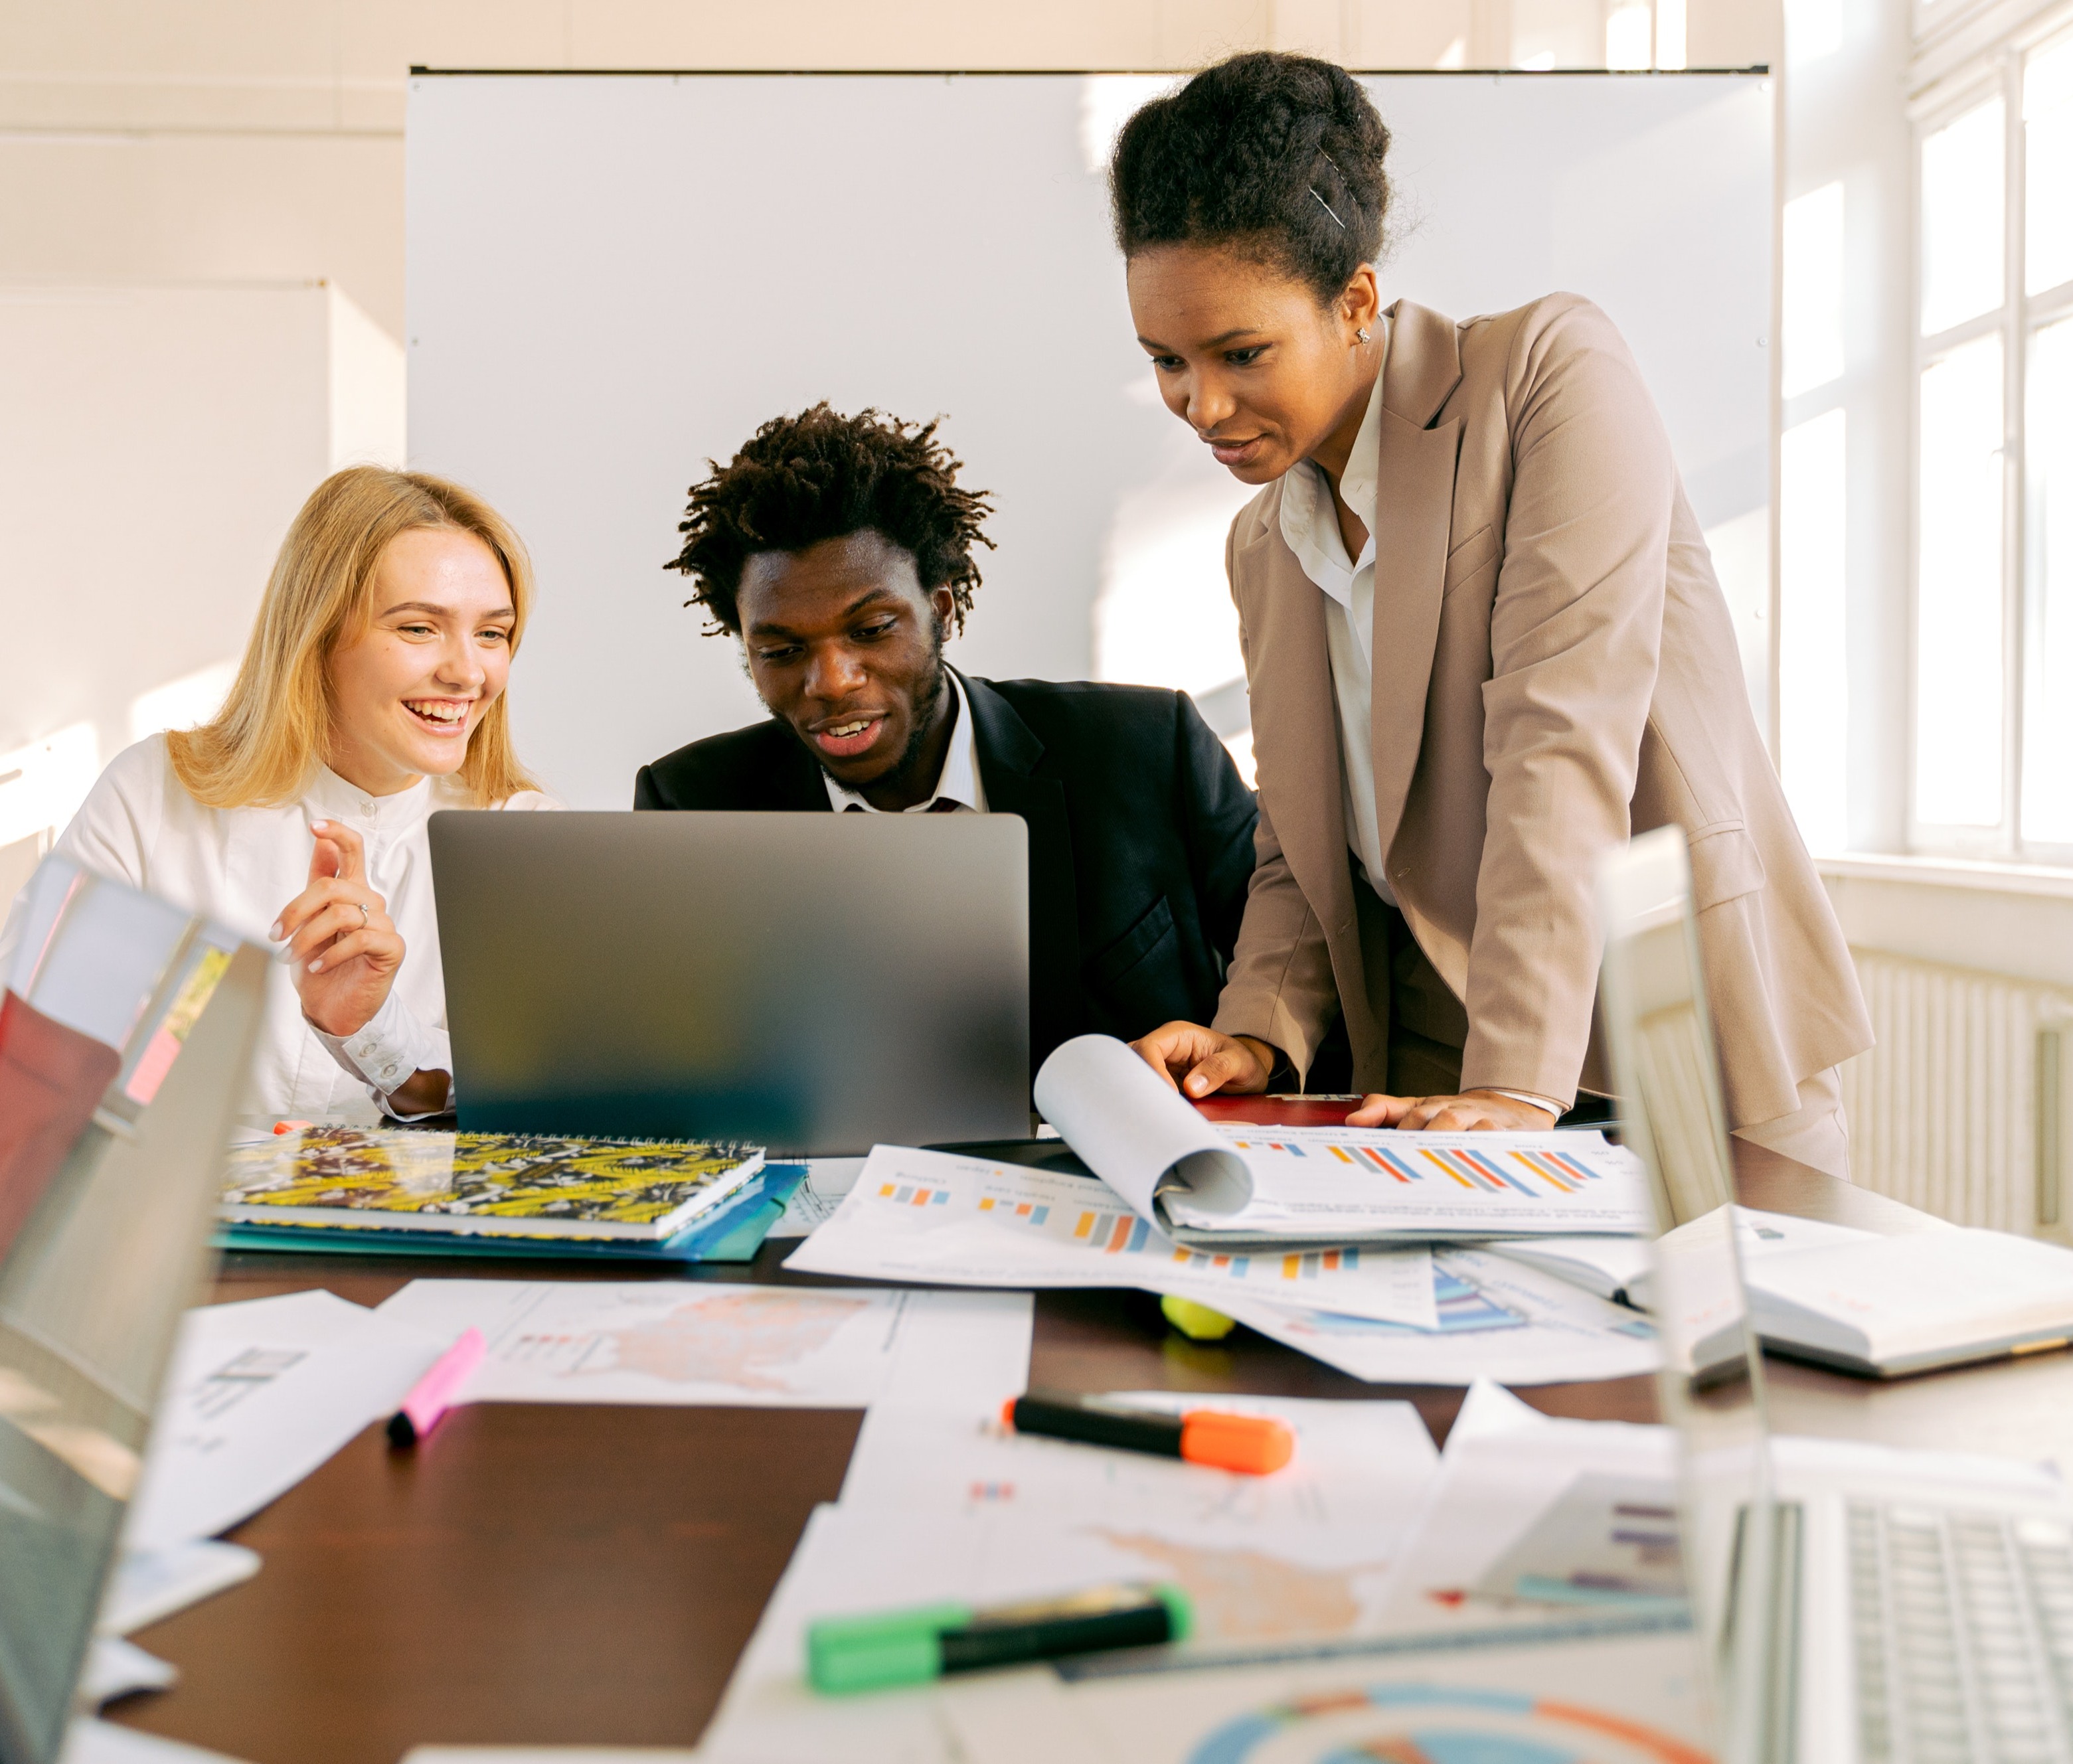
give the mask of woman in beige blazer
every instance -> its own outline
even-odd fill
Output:
[[[1358,81],[1326,62],[1256,53],[1223,62],[1135,113],[1119,138],[1110,176],[1133,318],[1166,400],[1237,478],[1263,487],[1232,525],[1226,559],[1245,651],[1260,802],[1257,873],[1214,1026],[1170,1024],[1136,1045],[1191,1094],[1263,1089],[1284,1069],[1300,1079],[1335,1016],[1343,1012],[1364,1123],[1421,1127],[1543,1128],[1607,1081],[1593,1029],[1599,940],[1592,901],[1596,859],[1636,832],[1673,822],[1686,830],[1730,1124],[1740,1135],[1845,1176],[1848,1147],[1834,1068],[1872,1041],[1849,955],[1754,723],[1729,615],[1653,402],[1616,328],[1588,300],[1558,293],[1508,313],[1457,322],[1403,301],[1382,311],[1372,263],[1382,246],[1388,133]]]

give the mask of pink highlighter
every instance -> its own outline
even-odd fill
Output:
[[[392,1445],[411,1447],[429,1433],[453,1401],[464,1382],[486,1355],[486,1342],[480,1329],[471,1326],[433,1365],[405,1397],[401,1407],[388,1422],[387,1432]]]

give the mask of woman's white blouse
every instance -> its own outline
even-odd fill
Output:
[[[278,914],[306,888],[313,849],[312,819],[336,820],[356,830],[365,842],[369,882],[382,897],[407,950],[388,1001],[362,1031],[346,1039],[320,1035],[305,1020],[289,969],[278,961],[269,976],[267,1010],[246,1106],[249,1112],[288,1118],[380,1119],[379,1098],[420,1068],[451,1070],[427,821],[438,810],[476,806],[457,779],[428,777],[396,795],[372,797],[321,766],[299,799],[281,807],[219,810],[200,806],[176,780],[162,735],[130,747],[109,763],[55,848],[90,869],[124,880],[265,944]],[[541,793],[526,791],[501,805],[507,810],[549,810],[560,806]],[[20,904],[0,934],[0,973],[8,966]]]

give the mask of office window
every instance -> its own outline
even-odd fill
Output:
[[[2022,819],[2025,836],[2038,843],[2073,847],[2073,319],[2064,319],[2039,330],[2032,345],[2027,402],[2030,489],[2027,541],[2033,589],[2028,636]]]
[[[1782,394],[1791,399],[1841,377],[1844,370],[1843,269],[1844,264],[1844,186],[1835,181],[1786,204],[1783,214]]]
[[[1979,105],[1927,137],[1921,151],[1923,333],[1937,334],[2001,306],[2003,286],[2003,193],[2005,124],[2003,101],[1998,97]]]
[[[2073,37],[2032,56],[2025,71],[2023,108],[2026,142],[2026,291],[2031,295],[2041,295],[2073,279]]]
[[[2003,699],[2001,402],[2002,355],[1999,336],[1989,335],[1966,344],[1927,369],[1921,379],[1917,612],[1916,814],[1923,822],[1969,827],[1992,826],[2001,820]]]
[[[1845,535],[1847,435],[1845,411],[1836,408],[1785,431],[1781,447],[1779,689],[1782,780],[1802,835],[1815,853],[1840,851],[1848,846],[1848,676],[1838,660],[1846,653]]]
[[[1911,841],[1916,848],[2061,865],[2073,861],[2073,32],[2039,43],[2005,44],[1976,64],[1972,88],[1949,109],[1925,119],[1918,137],[1920,328],[1918,358]]]

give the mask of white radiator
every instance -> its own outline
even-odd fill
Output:
[[[1877,1045],[1842,1068],[1842,1086],[1851,1137],[1851,1172],[1857,1183],[1958,1223],[2052,1237],[2068,1234],[2067,1056],[2073,1040],[2073,994],[2065,989],[1859,949],[1854,952]]]

